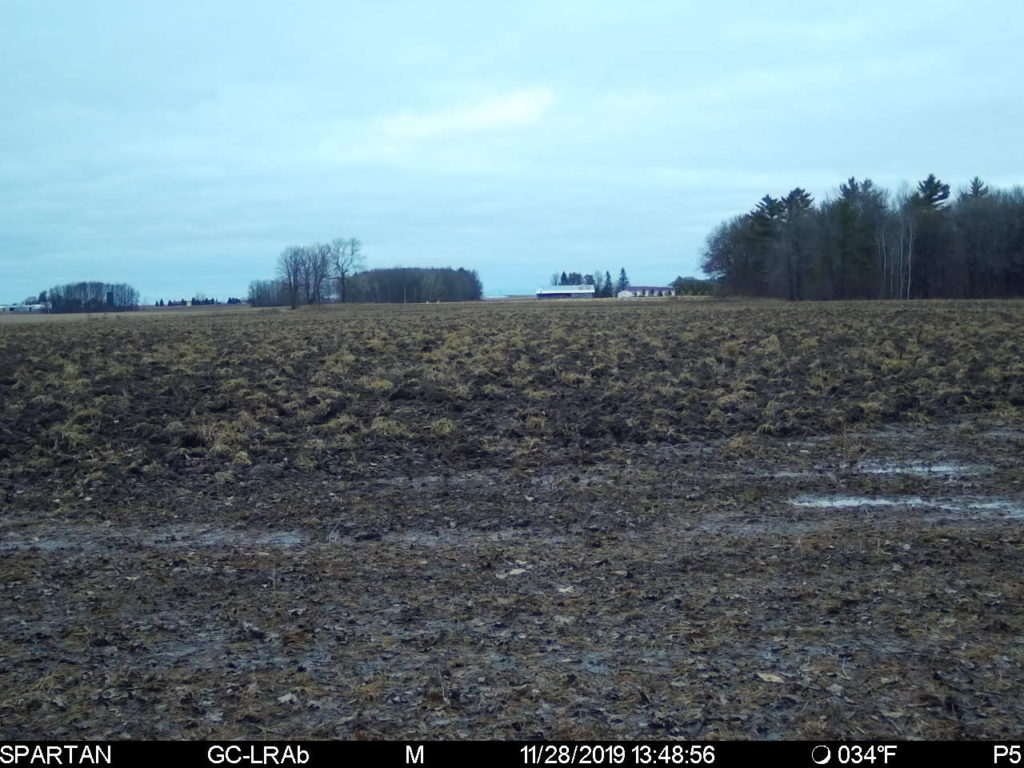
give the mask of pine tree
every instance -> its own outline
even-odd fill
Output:
[[[935,211],[942,207],[950,195],[950,187],[937,179],[932,173],[927,178],[918,184],[918,190],[914,197],[915,202],[923,209],[929,211]]]
[[[785,208],[782,200],[766,194],[749,215],[750,247],[741,279],[744,291],[752,295],[765,295],[768,291],[768,276],[774,266],[773,261],[777,253],[777,246],[781,236]]]
[[[985,185],[979,177],[975,176],[970,183],[970,189],[967,195],[971,198],[979,198],[987,196],[989,192],[987,185]]]
[[[782,201],[783,208],[784,230],[782,241],[783,261],[787,296],[792,301],[803,298],[803,273],[805,269],[805,246],[802,239],[805,231],[805,223],[813,210],[813,199],[804,189],[796,187]]]
[[[619,277],[617,283],[616,281],[615,290],[616,294],[627,289],[629,286],[629,280],[626,272],[624,268],[621,268]]]

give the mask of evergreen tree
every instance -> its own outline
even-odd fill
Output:
[[[792,301],[803,298],[803,278],[806,267],[806,229],[813,210],[813,199],[804,189],[796,187],[782,200],[784,228],[782,243],[783,262],[787,297]]]
[[[620,274],[615,286],[615,293],[617,294],[622,291],[626,290],[629,286],[629,280],[626,271],[623,266],[620,270]]]
[[[918,190],[915,196],[915,200],[923,210],[932,211],[937,211],[945,204],[950,194],[950,187],[937,179],[933,174],[929,174],[927,178],[918,184]]]
[[[913,297],[929,298],[936,294],[937,284],[942,282],[946,268],[946,218],[943,214],[950,194],[950,187],[937,179],[932,173],[918,184],[917,192],[911,197],[911,214],[915,237],[913,270],[910,288]]]
[[[960,201],[966,198],[975,199],[986,197],[989,193],[989,189],[979,177],[975,176],[970,182],[969,191],[960,193]]]
[[[743,292],[752,295],[767,295],[769,291],[769,274],[777,271],[778,246],[781,238],[783,219],[785,209],[782,200],[765,195],[750,214],[749,240],[744,267],[745,274],[740,278],[744,287]]]

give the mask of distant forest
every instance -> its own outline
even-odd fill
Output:
[[[347,302],[372,302],[411,303],[480,300],[484,294],[482,284],[475,270],[445,268],[391,268],[370,270],[354,274],[349,281]]]
[[[91,281],[60,285],[40,293],[37,299],[38,303],[49,303],[52,312],[61,313],[118,311],[127,311],[139,309],[139,292],[128,284],[111,284]]]
[[[705,273],[720,282],[720,291],[725,294],[803,299],[986,298],[1024,296],[1024,187],[993,191],[977,177],[953,199],[949,186],[930,174],[925,180],[894,194],[866,180],[851,178],[840,186],[838,194],[817,205],[806,191],[798,187],[779,199],[766,194],[751,211],[720,224],[707,238],[702,264]]]
[[[363,264],[361,242],[354,238],[338,238],[330,242],[288,247],[279,255],[277,279],[251,281],[247,300],[254,306],[274,306],[289,305],[294,308],[301,304],[342,303],[412,303],[479,300],[483,294],[482,282],[476,272],[462,268],[396,268],[361,271]]]

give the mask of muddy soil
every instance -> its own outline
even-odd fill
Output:
[[[453,462],[411,473],[383,465],[356,479],[321,471],[273,474],[213,493],[185,481],[147,497],[44,497],[9,482],[0,529],[0,739],[430,738],[447,739],[1019,738],[1024,728],[1024,491],[1020,457],[1024,434],[990,421],[965,420],[926,427],[874,429],[798,438],[759,436],[617,446],[585,457],[573,451],[541,466],[487,467]]]

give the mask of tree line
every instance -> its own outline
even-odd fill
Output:
[[[351,278],[349,301],[356,302],[413,303],[481,300],[483,296],[483,285],[476,271],[462,268],[410,268],[400,267],[364,271],[356,274]]]
[[[201,294],[189,300],[183,298],[179,300],[167,300],[159,299],[154,306],[159,308],[170,307],[199,306],[210,306],[222,303],[215,298],[205,296]],[[241,299],[236,297],[230,297],[224,302],[228,305],[239,305],[243,303]]]
[[[675,296],[709,296],[717,294],[718,284],[712,280],[703,280],[692,277],[685,277],[679,276],[670,283]]]
[[[290,306],[294,308],[302,304],[366,302],[419,302],[476,300],[482,298],[482,285],[476,271],[459,268],[404,268],[365,270],[361,242],[354,238],[337,238],[328,243],[316,243],[304,246],[289,246],[278,257],[276,276],[272,279],[251,281],[247,299],[252,306]]]
[[[56,286],[40,293],[37,299],[38,303],[49,303],[51,312],[64,313],[116,311],[127,311],[139,309],[139,292],[131,286],[123,283],[115,284],[91,281],[85,281]]]
[[[702,265],[704,272],[720,283],[720,291],[727,294],[778,297],[792,300],[873,298],[878,299],[1004,297],[1024,295],[1024,188],[1018,186],[1008,190],[991,189],[977,176],[952,199],[949,186],[931,174],[912,188],[907,185],[894,194],[868,180],[848,179],[837,192],[818,205],[804,189],[798,187],[779,199],[766,194],[753,209],[720,224],[707,236]]]

